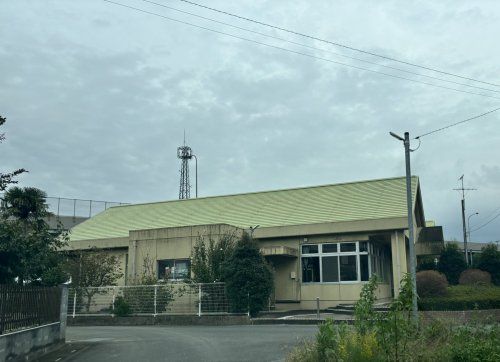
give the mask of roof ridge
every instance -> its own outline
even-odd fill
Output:
[[[232,194],[218,195],[200,197],[196,198],[186,199],[179,199],[159,201],[148,202],[140,203],[132,203],[124,205],[118,205],[109,207],[108,210],[113,209],[131,207],[145,205],[162,204],[166,203],[181,202],[186,202],[205,199],[219,198],[228,197],[248,195],[257,194],[261,194],[286,191],[291,191],[307,189],[313,189],[326,187],[348,185],[355,184],[359,184],[393,180],[400,179],[404,179],[406,176],[399,176],[397,177],[383,178],[366,180],[345,182],[330,184],[326,184],[311,186],[306,186],[290,188],[269,190],[248,192]],[[418,180],[418,175],[412,175],[412,178],[417,178]]]

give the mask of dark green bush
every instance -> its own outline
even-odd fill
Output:
[[[418,297],[423,297],[442,296],[446,295],[447,291],[448,283],[445,275],[433,270],[426,270],[416,273],[417,290]]]
[[[453,286],[448,288],[448,294],[443,297],[428,297],[419,299],[419,309],[424,310],[434,310],[438,311],[455,310],[489,309],[495,309],[500,308],[500,287],[490,286]]]
[[[128,316],[131,314],[131,309],[129,304],[125,301],[124,297],[120,296],[117,296],[115,300],[114,305],[114,309],[113,313],[117,316],[121,317]]]
[[[459,250],[457,244],[446,244],[446,245],[441,252],[439,259],[438,266],[438,271],[444,274],[447,280],[450,284],[454,285],[458,284],[459,277],[462,272],[467,268],[464,258],[464,254]]]
[[[259,247],[250,237],[247,233],[243,233],[242,239],[238,243],[231,256],[224,265],[224,270],[223,275],[226,285],[226,289],[232,312],[249,312],[253,316],[265,308],[273,288],[273,280],[272,273],[266,261],[260,252]]]
[[[492,281],[495,285],[500,285],[500,251],[498,251],[497,246],[493,244],[489,244],[489,245],[483,248],[476,263],[477,268],[490,273]]]

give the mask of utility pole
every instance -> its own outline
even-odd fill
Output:
[[[409,132],[405,132],[403,138],[390,131],[390,135],[403,142],[405,150],[406,178],[407,209],[407,213],[409,234],[409,248],[410,270],[412,293],[412,316],[414,321],[418,321],[417,291],[416,286],[416,258],[414,240],[413,210],[411,177],[410,154],[413,150],[410,149],[410,143]]]
[[[453,190],[461,191],[462,193],[462,197],[461,204],[462,212],[463,232],[464,246],[465,260],[467,267],[469,264],[467,248],[467,231],[465,213],[465,191],[468,190],[475,190],[477,189],[469,188],[464,188],[464,175],[463,175],[457,180],[461,181],[461,188],[455,189]]]

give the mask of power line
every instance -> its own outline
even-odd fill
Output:
[[[267,23],[228,12],[187,0],[178,0],[191,5],[200,7],[205,9],[223,14],[243,20],[278,30],[325,43],[339,47],[366,54],[388,60],[411,66],[420,68],[439,73],[485,84],[500,87],[500,85],[467,77],[429,67],[424,66],[409,62],[386,56],[367,51],[340,43],[327,40],[295,31]]]
[[[455,126],[481,117],[497,111],[500,110],[500,107],[495,109],[489,111],[475,116],[458,122],[448,125],[432,131],[423,134],[419,136],[415,137],[415,139],[419,139],[425,136],[444,130]]]
[[[470,232],[474,232],[481,229],[486,226],[499,217],[500,217],[500,213],[498,214],[490,220],[482,225],[474,229],[469,231]]]
[[[491,89],[454,81],[407,70],[392,66],[379,63],[334,52],[329,50],[316,47],[293,41],[283,38],[253,30],[225,22],[217,20],[197,14],[148,0],[141,0],[141,1],[181,13],[233,28],[254,34],[281,41],[291,44],[327,53],[337,56],[382,67],[418,76],[453,84],[477,89],[490,92],[500,93],[500,90]]]
[[[348,67],[372,73],[412,82],[463,93],[496,99],[500,99],[500,97],[485,94],[462,90],[450,87],[435,84],[388,73],[353,65],[314,55],[297,51],[282,47],[269,44],[217,30],[180,20],[142,9],[116,2],[109,0],[103,0],[104,1],[116,5],[144,13],[162,18],[179,23],[230,37],[275,49],[281,50],[290,53],[304,56],[313,59],[325,61],[331,63]]]

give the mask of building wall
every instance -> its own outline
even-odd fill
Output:
[[[292,301],[300,302],[300,309],[316,309],[316,298],[320,298],[321,308],[331,307],[341,303],[349,303],[358,300],[364,282],[338,283],[301,283],[302,276],[300,250],[302,244],[316,244],[332,242],[368,241],[373,233],[353,233],[349,234],[338,234],[277,238],[259,240],[261,247],[269,247],[286,246],[299,250],[298,257],[282,256],[268,256],[267,259],[273,267],[275,280],[275,297],[277,309],[288,309],[298,307],[288,303]],[[387,300],[393,296],[391,281],[379,284],[376,297],[380,300]],[[398,271],[406,270],[404,266],[400,261]],[[399,253],[403,252],[398,248]],[[390,265],[385,266],[390,269]]]
[[[157,261],[167,259],[189,259],[194,245],[201,236],[207,240],[211,237],[217,239],[221,236],[227,234],[241,235],[242,230],[233,226],[218,224],[220,225],[208,225],[158,229],[135,231],[131,231],[129,241],[128,270],[128,278],[131,280],[142,275],[147,267],[147,261],[152,261],[153,273],[158,274]]]
[[[322,308],[334,306],[340,303],[349,303],[357,300],[364,282],[322,283],[301,283],[302,276],[300,250],[302,244],[313,244],[333,242],[366,241],[379,242],[390,246],[392,257],[387,262],[386,268],[391,270],[391,279],[380,285],[377,291],[379,300],[384,300],[398,295],[398,286],[393,292],[392,285],[399,286],[402,277],[407,270],[407,261],[408,257],[405,234],[401,231],[344,232],[319,235],[308,235],[277,237],[265,237],[266,231],[261,231],[258,240],[261,247],[265,248],[286,246],[295,250],[296,255],[270,255],[266,257],[273,269],[275,286],[274,298],[278,307],[311,309],[316,307],[316,298],[320,298]],[[128,240],[121,238],[104,242],[108,251],[119,258],[122,272],[126,275],[118,281],[118,285],[130,284],[144,272],[146,263],[144,261],[149,259],[153,274],[157,275],[158,260],[171,259],[189,259],[194,245],[200,237],[217,239],[222,235],[231,233],[240,236],[243,230],[229,225],[220,224],[170,228],[131,231]],[[97,240],[73,243],[87,249],[98,244]],[[287,302],[296,302],[287,306],[279,305],[278,301]],[[290,232],[283,229],[285,236]],[[312,231],[314,225],[308,225]]]

